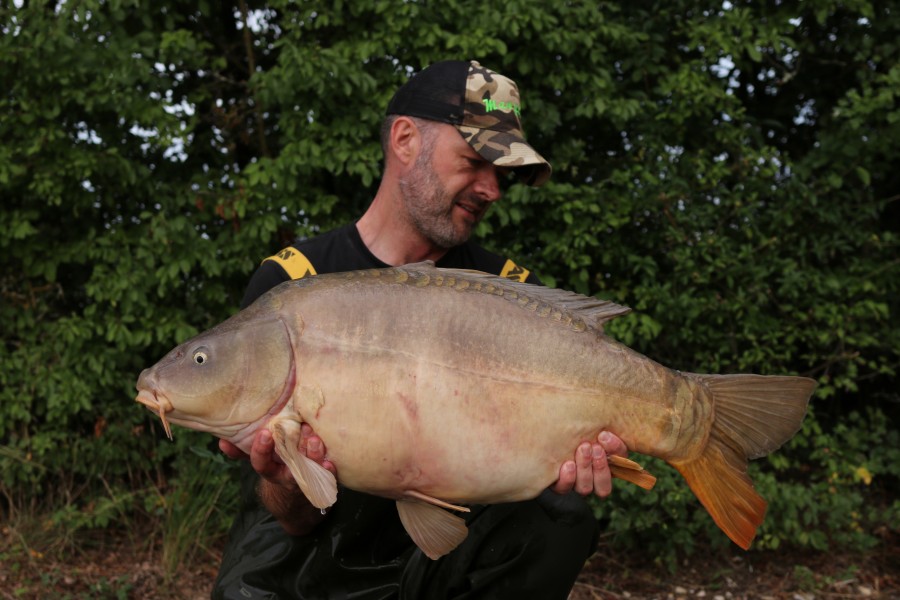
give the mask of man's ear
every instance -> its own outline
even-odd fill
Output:
[[[403,116],[398,116],[391,125],[390,136],[390,148],[393,155],[402,166],[407,167],[414,165],[422,144],[422,138],[421,133],[416,125],[410,118]]]

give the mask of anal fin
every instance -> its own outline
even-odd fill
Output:
[[[461,544],[467,536],[467,528],[463,519],[445,510],[432,502],[416,499],[415,494],[406,493],[411,498],[397,500],[397,508],[402,524],[417,546],[430,558],[435,560],[448,553]],[[454,507],[463,510],[467,510],[460,507]]]
[[[634,484],[646,490],[651,490],[655,485],[657,478],[645,470],[637,463],[626,458],[610,454],[607,458],[610,470],[612,476]]]
[[[301,437],[301,421],[288,417],[276,417],[270,421],[268,426],[273,436],[277,453],[288,467],[303,493],[314,507],[322,509],[332,506],[336,502],[337,496],[337,483],[333,474],[318,463],[305,456],[298,448]]]

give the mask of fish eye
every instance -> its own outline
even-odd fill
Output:
[[[194,363],[198,365],[204,365],[208,360],[208,355],[204,349],[197,349],[193,354],[192,358]]]

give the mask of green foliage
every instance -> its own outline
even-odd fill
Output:
[[[164,494],[159,495],[154,509],[161,513],[161,562],[166,586],[176,584],[173,579],[181,565],[192,564],[197,553],[210,550],[214,542],[219,540],[229,527],[237,508],[236,463],[232,463],[219,454],[214,454],[205,448],[191,447],[190,452],[175,466],[180,476],[170,482],[170,489]]]
[[[797,544],[822,550],[834,545],[838,547],[869,548],[877,544],[880,527],[886,523],[896,523],[900,513],[900,501],[896,493],[896,482],[900,477],[900,436],[895,425],[881,411],[869,410],[864,414],[854,411],[826,432],[816,420],[809,420],[800,435],[790,442],[788,451],[792,454],[802,449],[808,450],[808,464],[794,465],[786,455],[774,455],[768,460],[776,469],[757,485],[770,500],[769,516],[760,536],[761,547],[776,548],[783,544]]]
[[[484,242],[534,269],[548,283],[632,305],[636,313],[611,323],[608,333],[669,366],[699,372],[802,373],[820,380],[813,412],[796,441],[754,469],[754,478],[772,505],[760,545],[871,545],[878,528],[897,521],[897,367],[900,362],[898,215],[900,128],[897,7],[868,1],[599,3],[330,1],[247,3],[93,1],[0,4],[0,195],[0,494],[2,511],[77,511],[88,528],[140,510],[131,492],[170,475],[189,488],[210,460],[187,454],[198,438],[181,435],[167,444],[151,414],[132,402],[136,376],[172,346],[232,314],[258,261],[291,241],[358,217],[374,194],[380,172],[378,129],[388,98],[409,73],[442,58],[475,58],[520,82],[528,138],[555,165],[552,182],[538,191],[514,184],[478,230]],[[646,543],[661,558],[708,543],[724,544],[681,481],[666,476],[650,496],[622,485],[602,511],[621,543]],[[894,518],[875,517],[876,507]]]

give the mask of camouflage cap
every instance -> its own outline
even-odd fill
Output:
[[[513,168],[521,180],[527,184],[537,186],[542,184],[550,177],[551,165],[526,142],[521,123],[522,104],[516,84],[510,79],[481,66],[477,61],[443,61],[429,66],[413,77],[397,91],[388,106],[387,113],[412,116],[449,123],[455,126],[463,137],[480,156],[498,166]]]

